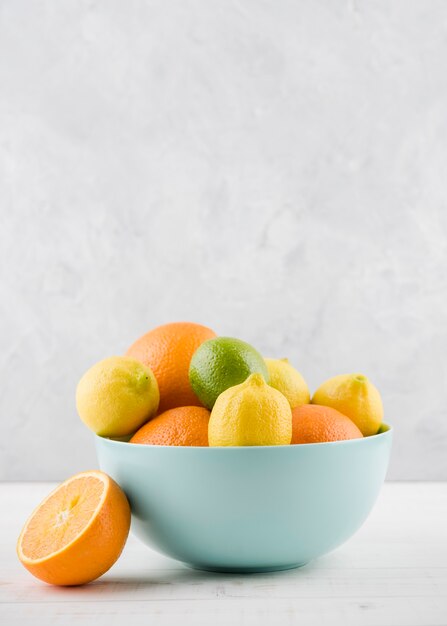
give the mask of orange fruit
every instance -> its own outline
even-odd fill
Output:
[[[160,326],[150,331],[138,339],[127,351],[126,355],[135,358],[151,368],[158,383],[160,394],[159,413],[175,407],[186,406],[203,406],[191,387],[189,379],[189,368],[191,359],[194,353],[203,342],[216,336],[215,332],[206,327],[198,324],[187,322],[177,322]]]
[[[126,542],[130,525],[130,509],[126,496],[117,483],[104,473],[99,471],[87,471],[75,475],[63,482],[36,508],[27,521],[18,539],[17,552],[20,561],[34,576],[45,582],[56,585],[78,585],[90,582],[105,573],[117,560]]]
[[[154,418],[138,430],[131,439],[129,443],[134,443],[154,445],[177,446],[208,446],[208,425],[210,416],[210,412],[206,409],[202,407],[192,406],[185,406],[168,410]]]
[[[292,440],[290,444],[315,443],[354,439],[363,437],[362,433],[352,420],[338,411],[332,408],[324,406],[312,404],[307,404],[297,407],[292,410]]]

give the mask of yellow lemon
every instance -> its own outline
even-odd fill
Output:
[[[157,382],[150,368],[130,357],[114,356],[100,361],[90,368],[82,377],[77,387],[76,394],[76,401],[77,409],[82,421],[98,435],[110,437],[121,437],[132,434],[144,423],[154,416],[158,408],[159,402],[159,391]]]
[[[361,374],[347,374],[333,377],[322,384],[313,395],[311,403],[334,408],[351,419],[365,436],[377,434],[383,419],[383,407],[380,393],[367,377]]]
[[[281,392],[288,400],[292,409],[305,404],[309,404],[310,400],[310,394],[309,389],[302,375],[292,366],[287,358],[281,359],[264,358],[269,374],[269,385]]]
[[[266,383],[262,374],[254,373],[241,384],[231,387],[219,395],[212,410],[208,430],[209,446],[240,446],[285,445],[290,444],[292,435],[292,414],[290,404],[283,394]]]

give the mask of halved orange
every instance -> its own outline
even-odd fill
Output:
[[[63,482],[41,502],[27,521],[18,539],[17,552],[20,561],[34,576],[48,583],[58,585],[79,585],[92,581],[107,571],[117,560],[126,542],[130,525],[130,509],[126,496],[116,482],[105,473],[98,471],[87,471],[75,475]]]

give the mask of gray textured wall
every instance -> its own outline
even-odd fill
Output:
[[[382,391],[388,420],[397,427],[390,478],[405,479],[447,479],[446,359],[447,345],[447,218],[447,2],[424,1],[368,2],[205,1],[47,1],[3,0],[0,4],[0,162],[1,236],[0,419],[0,477],[6,479],[58,479],[96,464],[91,437],[75,415],[74,392],[78,377],[97,359],[120,352],[148,328],[167,321],[189,319],[212,325],[218,333],[240,336],[271,356],[289,356],[313,388],[330,375],[358,370],[370,376]]]

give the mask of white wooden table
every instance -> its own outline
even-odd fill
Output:
[[[18,562],[15,553],[15,542],[22,525],[31,510],[54,485],[47,483],[0,483],[0,622],[1,626],[93,624],[97,626],[132,625],[173,625],[190,626],[288,624],[325,626],[330,623],[350,626],[447,626],[447,483],[390,483],[385,485],[375,509],[362,529],[343,547],[301,569],[270,574],[238,575],[217,574],[195,571],[153,552],[131,536],[119,562],[100,580],[82,588],[55,588],[35,580]]]

